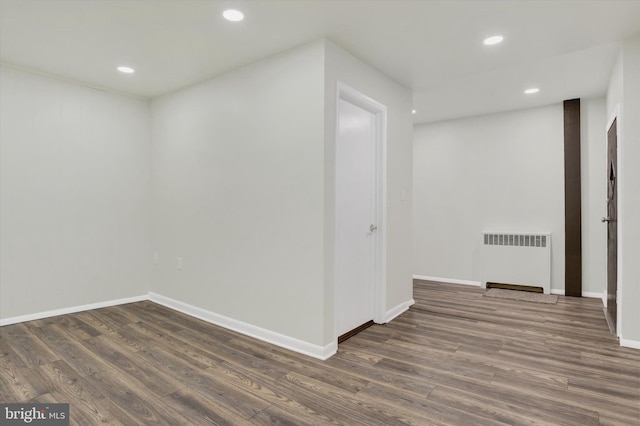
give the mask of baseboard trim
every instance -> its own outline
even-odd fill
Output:
[[[413,275],[413,279],[432,281],[447,283],[467,285],[474,286],[481,286],[482,283],[480,281],[476,281],[456,279],[437,277],[417,275]]]
[[[80,312],[112,306],[149,300],[147,295],[141,295],[132,297],[112,300],[110,301],[100,302],[72,307],[53,310],[2,319],[0,319],[0,326],[9,325],[24,322],[38,320],[52,317]]]
[[[640,349],[640,341],[625,339],[621,337],[619,341],[621,346],[636,349]]]
[[[417,275],[413,275],[413,279],[439,282],[457,284],[467,285],[474,286],[482,286],[482,282],[478,281],[463,280],[447,278],[427,276]],[[582,292],[582,297],[591,298],[599,298],[604,300],[605,295],[603,293],[591,292]],[[557,289],[550,289],[551,294],[560,295],[564,295],[566,291]]]
[[[582,292],[582,297],[589,298],[594,298],[603,299],[603,293],[591,292]],[[560,295],[564,296],[565,295],[565,291],[564,290],[556,289],[551,289],[551,294]]]
[[[412,297],[412,299],[401,303],[385,313],[385,322],[383,323],[388,323],[406,311],[415,303],[415,301]]]
[[[322,360],[326,360],[337,352],[337,341],[324,346],[316,345],[247,323],[224,316],[180,301],[151,292],[149,294],[149,300],[169,308],[199,319],[274,345]]]

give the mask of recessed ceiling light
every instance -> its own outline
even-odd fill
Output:
[[[486,45],[494,45],[500,43],[504,40],[504,37],[500,35],[496,35],[487,38],[482,42]]]
[[[534,94],[538,92],[539,92],[539,88],[529,88],[524,91],[525,94]]]
[[[414,109],[410,112],[413,114],[416,114],[417,111]]]
[[[121,66],[117,67],[117,70],[123,73],[125,73],[130,74],[135,72],[135,70],[129,67],[124,66]]]
[[[228,20],[234,22],[242,21],[244,18],[244,14],[240,11],[232,9],[228,9],[223,12],[223,17]]]

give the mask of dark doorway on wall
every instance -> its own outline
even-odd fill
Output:
[[[603,220],[607,225],[607,299],[606,316],[612,333],[616,334],[617,322],[617,119],[614,120],[607,132],[607,215]]]

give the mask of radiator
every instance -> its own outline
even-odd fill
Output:
[[[486,287],[487,282],[528,286],[541,287],[546,295],[550,293],[551,271],[550,267],[551,241],[551,233],[505,233],[483,232],[482,249],[482,286]]]

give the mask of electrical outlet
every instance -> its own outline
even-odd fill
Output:
[[[153,261],[154,265],[158,265],[159,263],[159,254],[157,253],[153,253]]]
[[[183,258],[179,257],[177,259],[177,269],[179,270],[183,270]]]

